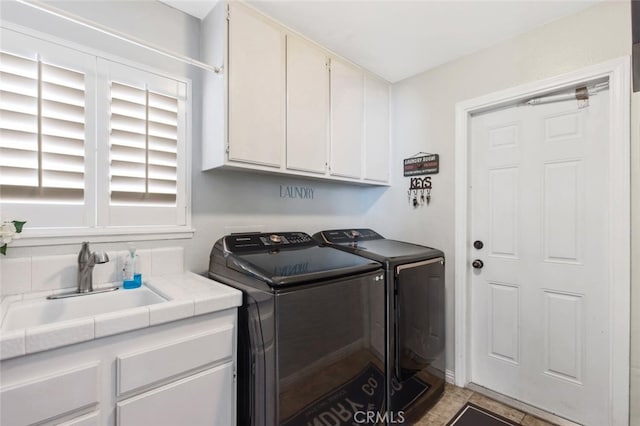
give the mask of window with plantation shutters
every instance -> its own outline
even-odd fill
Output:
[[[190,80],[137,65],[104,58],[58,42],[45,40],[0,27],[0,187],[0,215],[2,220],[19,220],[27,222],[22,239],[43,237],[47,243],[58,237],[68,242],[79,236],[99,236],[114,241],[133,234],[165,239],[169,236],[184,238],[192,235],[188,210],[188,127],[187,112],[190,105]]]
[[[178,99],[174,96],[158,93],[143,87],[137,87],[112,80],[110,87],[110,200],[112,204],[138,204],[175,206],[177,191],[178,112]]]
[[[84,199],[85,175],[84,151],[85,147],[85,76],[82,72],[48,63],[38,58],[26,58],[6,52],[0,52],[0,193],[4,202],[30,203],[54,202],[59,203],[82,203]]]

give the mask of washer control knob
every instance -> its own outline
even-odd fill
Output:
[[[282,241],[282,240],[281,236],[274,234],[272,236],[271,234],[269,238],[272,243],[276,244],[280,244]]]

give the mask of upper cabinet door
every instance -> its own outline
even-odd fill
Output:
[[[287,157],[286,164],[288,169],[324,174],[326,170],[329,129],[329,73],[327,64],[328,58],[323,52],[298,38],[287,36]]]
[[[332,60],[330,73],[331,78],[331,175],[360,179],[362,171],[363,109],[364,76],[362,71],[341,61]]]
[[[228,137],[229,141],[229,160],[246,162],[277,167],[281,167],[285,133],[285,35],[276,27],[269,24],[256,13],[241,5],[230,1],[228,63],[229,95]]]
[[[387,182],[389,181],[389,160],[390,155],[389,134],[389,87],[386,82],[366,76],[365,82],[365,151],[364,178],[368,180]]]

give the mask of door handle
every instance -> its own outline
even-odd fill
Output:
[[[483,261],[479,259],[475,259],[472,263],[473,268],[476,269],[481,269],[485,266],[484,265]]]

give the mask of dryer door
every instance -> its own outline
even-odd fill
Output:
[[[402,382],[410,378],[422,370],[433,368],[444,372],[444,361],[445,333],[444,320],[445,316],[444,283],[444,258],[440,257],[432,259],[397,266],[395,272],[396,297],[394,317],[395,321],[395,340],[393,344],[395,359],[394,366],[397,379]]]

